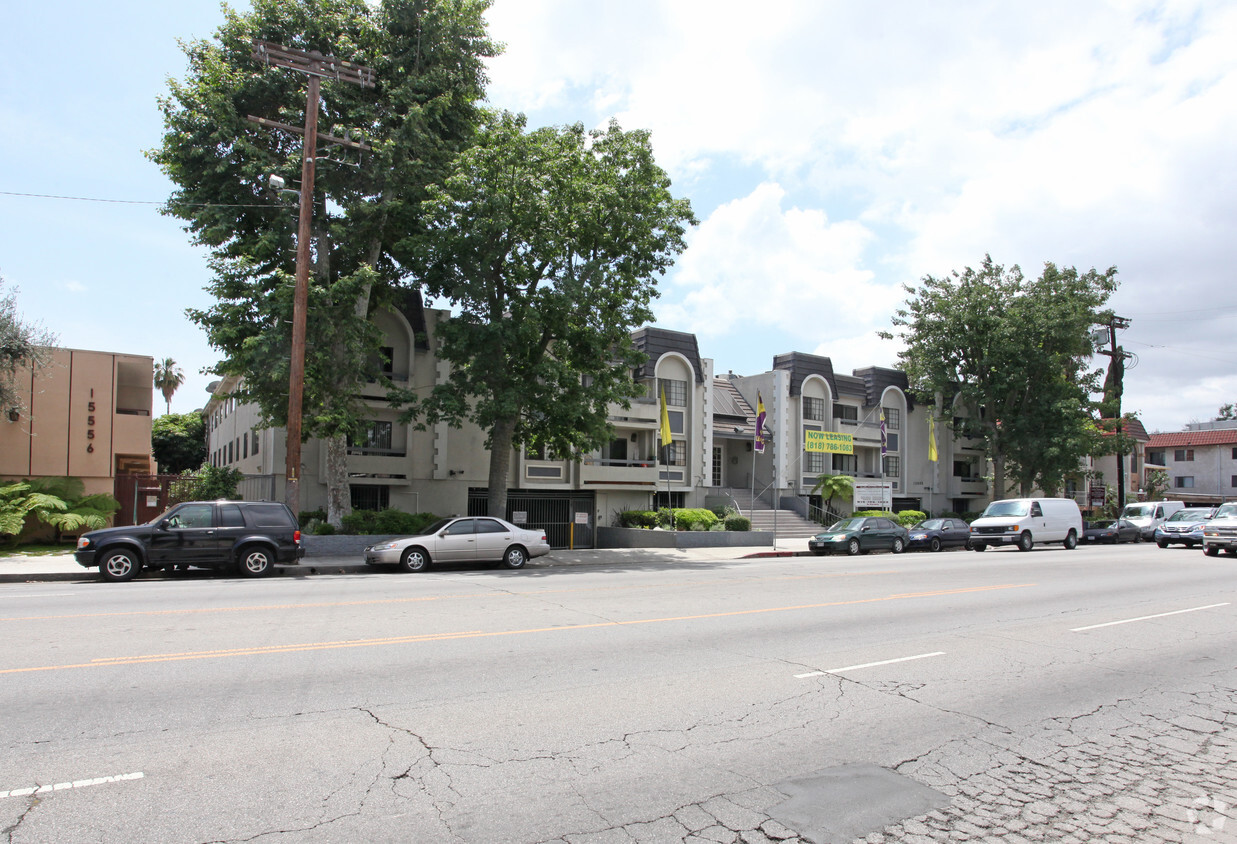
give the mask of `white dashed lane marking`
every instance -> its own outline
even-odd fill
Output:
[[[0,799],[12,797],[19,797],[80,788],[140,779],[144,777],[144,772],[134,772],[119,775],[85,779],[46,785],[14,789],[6,791],[0,791]]]
[[[793,675],[797,679],[801,679],[882,666],[944,655],[944,651],[923,654],[843,667],[801,674]]]
[[[1081,632],[1111,626],[1166,617],[1181,614],[1229,606],[1229,602],[1221,603],[1145,616],[1114,621],[1077,628],[1073,628],[1070,632]]]

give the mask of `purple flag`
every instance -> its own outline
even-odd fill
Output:
[[[883,458],[887,451],[887,440],[886,421],[883,407],[882,405],[880,412],[880,426],[881,454]]]
[[[764,429],[766,417],[766,411],[760,394],[758,390],[757,416],[755,427],[755,451],[758,453],[763,453],[765,448]]]

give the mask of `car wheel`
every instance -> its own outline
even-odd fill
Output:
[[[1204,545],[1204,553],[1208,556],[1214,557],[1219,555],[1219,548],[1216,546],[1208,546]]]
[[[861,549],[858,539],[852,538],[847,545],[847,549],[848,555],[853,556],[859,555]]]
[[[1159,548],[1164,549],[1168,547],[1169,543],[1165,541],[1157,541],[1157,545]]]
[[[903,552],[904,548],[904,543],[901,537],[895,537],[892,544],[891,549],[892,553],[899,554]]]
[[[941,549],[941,540],[937,537],[932,537],[929,544],[929,547],[932,552],[939,552]]]
[[[106,581],[113,582],[125,582],[133,579],[141,571],[141,564],[136,554],[129,550],[109,550],[102,558],[99,568],[101,578]]]
[[[1070,530],[1063,544],[1066,550],[1074,550],[1078,544],[1076,533],[1072,530]]]
[[[418,547],[409,547],[403,553],[400,558],[399,567],[402,571],[413,573],[425,570],[429,564],[429,558],[426,552],[422,549]]]
[[[273,571],[274,565],[271,553],[268,549],[257,547],[247,547],[242,550],[238,562],[238,569],[240,574],[245,577],[260,577],[268,575]]]
[[[1134,539],[1132,540],[1135,544],[1140,543],[1144,541],[1141,532],[1136,533]]]
[[[505,551],[502,562],[504,566],[509,569],[519,569],[523,567],[527,561],[527,554],[523,548],[519,546],[512,546]]]
[[[1032,550],[1034,543],[1033,539],[1029,531],[1025,531],[1019,536],[1017,544],[1020,551],[1027,552]]]

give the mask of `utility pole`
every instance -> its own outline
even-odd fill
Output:
[[[299,511],[299,481],[300,477],[307,307],[316,152],[319,135],[317,130],[321,79],[325,78],[370,87],[375,86],[375,75],[372,69],[324,55],[316,51],[306,52],[255,39],[251,57],[263,64],[291,69],[309,76],[304,129],[252,116],[248,118],[252,122],[300,134],[304,136],[299,210],[287,422],[286,429],[286,470],[285,501],[295,514]],[[324,135],[323,140],[329,143],[366,150],[371,149],[365,144]]]
[[[1124,446],[1122,440],[1122,417],[1121,402],[1123,390],[1124,361],[1132,356],[1116,344],[1116,331],[1127,329],[1131,323],[1129,319],[1111,315],[1107,324],[1109,347],[1109,351],[1099,351],[1100,354],[1110,357],[1110,380],[1112,392],[1115,399],[1115,430],[1117,446],[1116,456],[1118,488],[1118,504],[1119,512],[1124,510],[1126,501],[1125,490]]]

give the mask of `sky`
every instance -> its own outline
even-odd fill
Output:
[[[649,129],[658,161],[700,220],[653,306],[658,326],[693,333],[718,374],[768,371],[775,355],[795,351],[828,356],[839,373],[867,366],[897,366],[898,343],[877,338],[906,298],[905,285],[979,265],[985,255],[1036,278],[1047,261],[1084,270],[1117,267],[1120,286],[1109,305],[1131,325],[1117,340],[1131,353],[1123,408],[1137,412],[1149,431],[1172,431],[1213,417],[1237,392],[1237,3],[1187,0],[1042,0],[1036,3],[773,0],[761,6],[724,0],[496,0],[486,19],[505,51],[490,62],[489,105],[527,114],[530,126],[573,124]],[[144,155],[162,136],[158,99],[187,68],[177,39],[211,38],[224,15],[210,2],[45,0],[7,8],[0,39],[0,270],[24,317],[57,335],[60,346],[174,358],[187,377],[171,403],[174,413],[201,408],[218,354],[184,311],[209,306],[207,258],[175,221],[157,213],[173,185]]]

